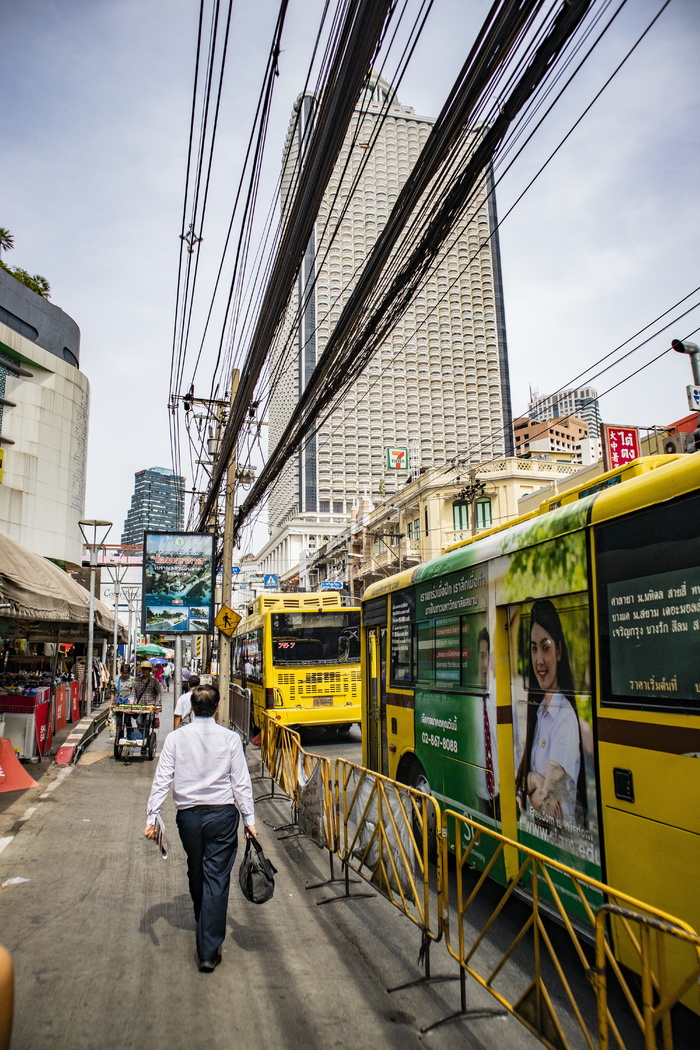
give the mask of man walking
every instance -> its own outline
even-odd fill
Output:
[[[221,961],[221,947],[225,937],[230,878],[237,851],[237,835],[240,810],[245,826],[245,835],[257,837],[251,781],[241,741],[237,733],[217,724],[214,717],[219,703],[219,689],[212,685],[199,685],[191,694],[194,721],[167,736],[156,771],[148,803],[145,836],[152,839],[156,837],[156,820],[172,782],[178,831],[187,856],[189,888],[197,924],[196,941],[199,971],[211,973]]]

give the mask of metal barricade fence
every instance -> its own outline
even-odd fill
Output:
[[[229,686],[229,724],[240,733],[245,745],[250,742],[251,713],[252,703],[252,694],[250,689],[245,689],[233,681]]]
[[[347,873],[351,869],[422,930],[423,950],[442,938],[449,954],[459,965],[462,1009],[444,1020],[467,1016],[465,979],[468,974],[546,1046],[558,1050],[619,1050],[638,1045],[641,1036],[645,1050],[657,1050],[657,1033],[663,1050],[674,1050],[670,1011],[700,980],[700,936],[683,922],[449,809],[441,813],[436,799],[343,759],[336,759],[334,778],[329,760],[304,752],[297,733],[266,717],[262,728],[261,755],[271,777],[293,802],[301,831],[339,856]],[[612,938],[626,937],[625,961],[632,969],[621,965]],[[431,832],[438,828],[436,870],[429,865]],[[585,981],[572,983],[571,954],[579,962]],[[449,853],[454,853],[455,875],[450,874]],[[687,952],[679,965],[679,945]],[[506,911],[513,897],[519,902]],[[641,1002],[636,991],[641,980]]]
[[[696,989],[700,980],[700,935],[683,924],[671,923],[609,903],[602,906],[596,915],[596,964],[595,979],[598,984],[599,1017],[598,1022],[600,1049],[606,1050],[610,1047],[612,1023],[609,1010],[605,1009],[607,1002],[608,972],[612,973],[621,989],[643,1035],[646,1050],[657,1050],[656,1031],[660,1030],[662,1048],[671,1050],[674,1044],[670,1010],[694,985]],[[640,1003],[633,997],[617,960],[611,956],[607,930],[610,920],[620,923],[630,946],[636,954],[641,978],[642,999]],[[668,968],[669,950],[678,954],[680,950],[685,952],[684,976],[680,983],[669,979]],[[613,1029],[614,1046],[618,1033]]]
[[[440,938],[440,897],[442,886],[439,868],[437,873],[429,866],[430,830],[440,825],[440,810],[434,798],[342,759],[336,759],[336,783],[339,839],[338,852],[343,863],[370,884],[422,930],[424,936],[434,941]]]
[[[643,928],[663,926],[665,935],[684,936],[700,947],[699,936],[681,922],[598,881],[507,838],[449,809],[442,813],[440,842],[443,882],[441,926],[447,950],[463,972],[471,976],[546,1045],[563,1050],[579,1048],[608,1050],[610,1031],[616,1048],[631,1046],[643,1031],[647,1049],[656,1048],[654,1029],[661,1023],[665,1039],[670,1035],[668,1012],[700,974],[697,964],[673,990],[669,989],[665,956],[660,946],[656,963],[644,938],[638,938],[640,966],[657,1007],[634,1009],[636,977],[617,963],[606,916],[623,913],[630,922],[640,922]],[[575,991],[561,957],[566,952],[566,967],[570,970],[571,949],[581,965],[591,996],[586,1002],[577,980]],[[512,866],[506,886],[497,884],[491,877],[508,858]],[[521,900],[516,923],[511,909],[505,919],[505,905],[514,896]],[[613,971],[618,987],[612,995],[604,977],[606,963]],[[455,857],[455,879],[448,879],[447,854],[451,846]],[[589,935],[582,934],[583,922],[596,932],[597,962]],[[673,1041],[664,1043],[664,1050],[671,1050]],[[572,921],[572,910],[582,918]],[[466,1013],[464,995],[461,1012]],[[559,922],[547,922],[553,915]]]

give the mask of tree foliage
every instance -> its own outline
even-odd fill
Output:
[[[20,282],[45,299],[50,298],[50,285],[46,278],[38,274],[31,275],[28,271],[20,267],[9,267],[0,258],[0,268],[7,272]],[[0,226],[0,252],[14,249],[14,235],[7,229]]]

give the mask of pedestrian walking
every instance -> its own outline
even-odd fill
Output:
[[[200,677],[192,673],[188,684],[190,688],[182,693],[175,706],[174,713],[174,729],[178,729],[182,725],[189,724],[193,717],[191,699],[191,691],[200,684]]]
[[[188,684],[191,673],[189,666],[183,663],[181,670],[181,681],[183,693],[188,688]]]
[[[246,836],[257,837],[251,781],[241,740],[237,733],[217,724],[215,717],[219,702],[219,691],[215,685],[201,685],[191,692],[193,722],[166,736],[147,806],[147,823],[144,833],[147,838],[155,839],[157,819],[172,782],[178,832],[187,856],[189,888],[197,924],[196,943],[199,971],[211,973],[221,961],[221,948],[225,937],[230,878],[237,851],[239,814],[243,817]]]

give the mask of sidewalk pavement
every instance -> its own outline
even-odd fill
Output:
[[[342,900],[319,907],[318,900],[343,893],[342,884],[306,889],[329,878],[329,855],[295,832],[278,830],[290,820],[290,804],[278,799],[257,802],[256,817],[265,850],[278,870],[274,899],[260,907],[245,901],[233,876],[223,963],[211,975],[197,972],[193,913],[187,887],[184,854],[176,833],[172,801],[163,812],[171,852],[167,860],[142,836],[154,763],[138,757],[127,763],[114,761],[111,742],[105,730],[76,764],[46,773],[0,857],[0,884],[16,876],[25,880],[0,890],[2,940],[12,955],[17,975],[13,1050],[180,1050],[283,1050],[462,1048],[472,1045],[500,1050],[507,1039],[511,1049],[537,1045],[511,1017],[461,1021],[421,1036],[420,1028],[459,1008],[458,983],[415,987],[391,995],[386,989],[422,976],[417,964],[420,932],[382,898]],[[172,724],[172,696],[165,701],[160,733],[162,740]],[[491,997],[470,985],[470,1005],[493,1006]],[[458,972],[442,951],[434,956],[433,971]],[[248,749],[252,776],[260,775],[259,752]],[[256,796],[267,794],[270,780],[254,780]]]

